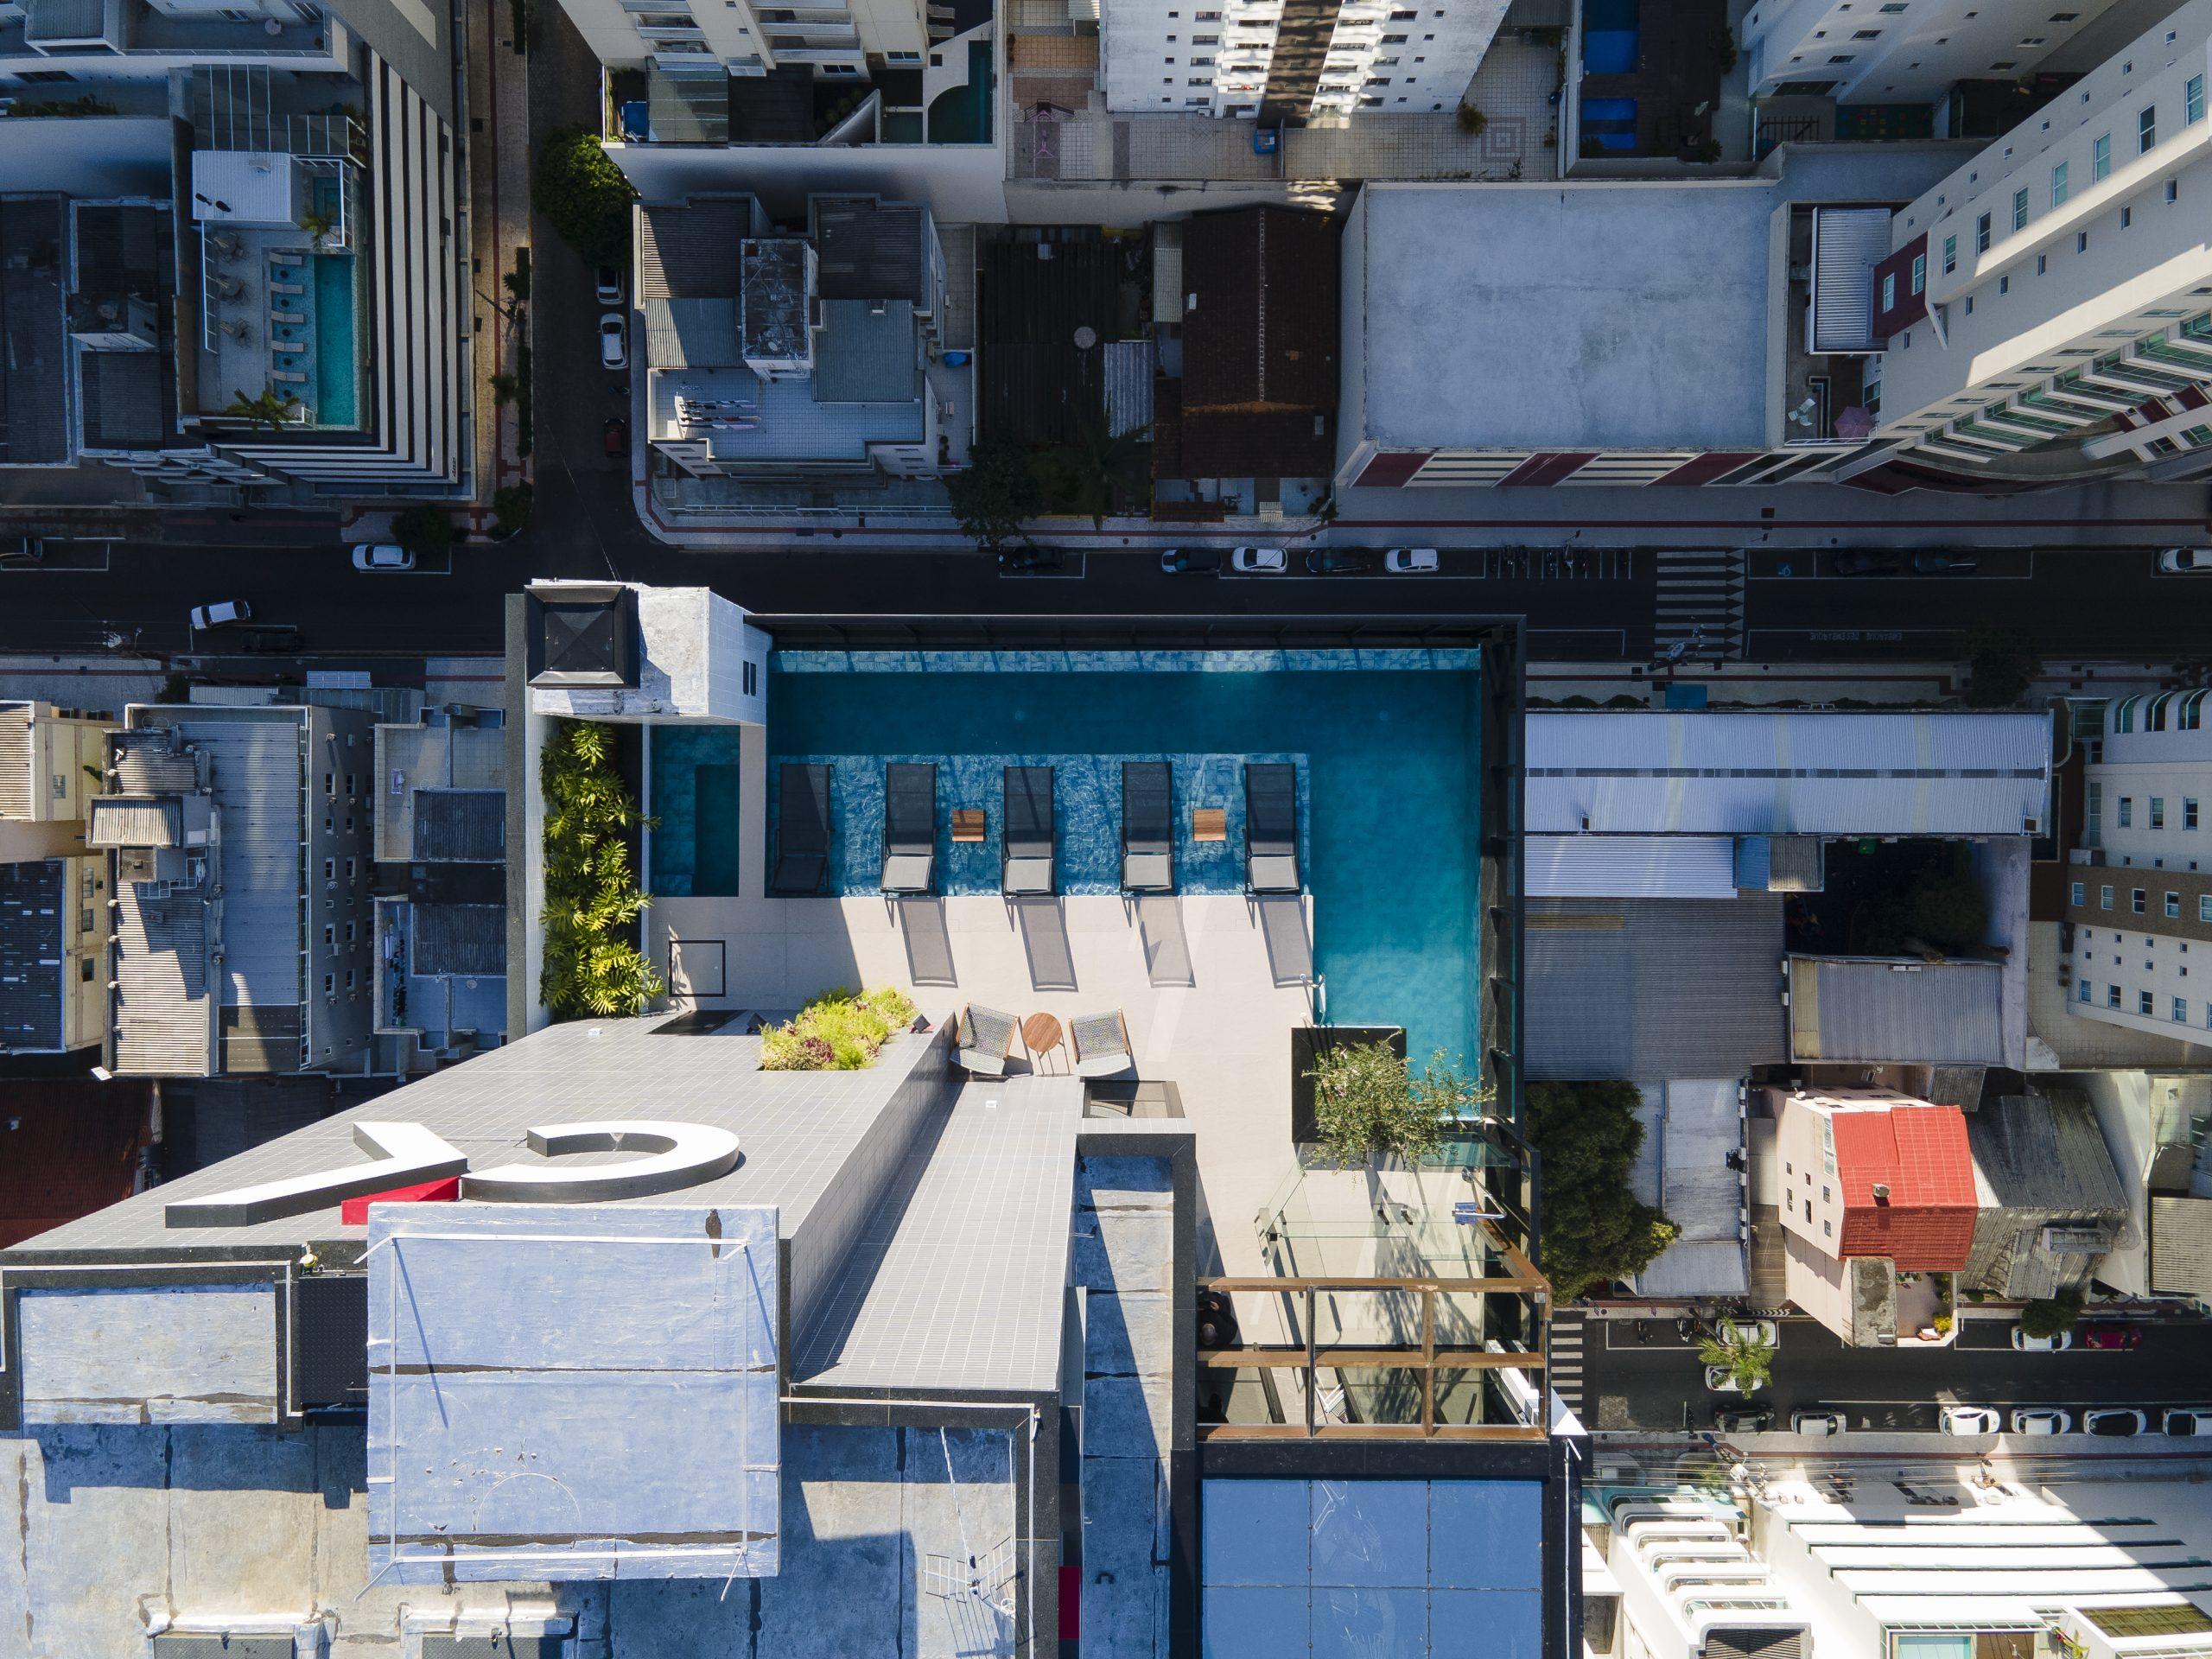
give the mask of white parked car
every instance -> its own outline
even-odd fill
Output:
[[[622,304],[625,296],[625,284],[621,271],[614,265],[600,265],[595,270],[595,291],[597,302],[604,307],[615,307]]]
[[[2060,1435],[2071,1432],[2072,1422],[2069,1414],[2061,1409],[2046,1408],[2015,1408],[2011,1416],[2010,1427],[2012,1434],[2026,1437],[2039,1437]]]
[[[394,572],[411,569],[415,564],[415,556],[410,551],[396,543],[358,544],[353,549],[353,564],[357,570],[366,572]]]
[[[251,620],[252,613],[250,605],[245,600],[233,600],[191,607],[190,625],[194,632],[219,628]]]
[[[1704,1368],[1705,1385],[1709,1391],[1739,1394],[1744,1392],[1736,1379],[1725,1366],[1709,1365]]]
[[[1240,575],[1272,575],[1286,572],[1288,565],[1287,551],[1281,548],[1255,547],[1237,547],[1231,551],[1231,569]]]
[[[1843,1414],[1839,1412],[1800,1410],[1792,1414],[1789,1423],[1793,1433],[1819,1438],[1840,1436],[1847,1431],[1847,1422]]]
[[[2212,1408],[2168,1408],[2163,1414],[2162,1431],[2166,1435],[2177,1438],[2212,1437]]]
[[[2146,1432],[2149,1420],[2142,1410],[2133,1408],[2098,1408],[2084,1413],[2082,1423],[2083,1431],[2092,1435],[2110,1438],[2129,1438]]]
[[[609,312],[601,318],[599,325],[600,349],[603,366],[610,370],[622,370],[627,366],[626,323],[620,314]]]
[[[2028,1335],[2021,1326],[2015,1325],[2010,1336],[2013,1350],[2023,1351],[2046,1352],[2059,1351],[2072,1347],[2073,1338],[2071,1332],[2061,1332],[2050,1336],[2035,1337]]]
[[[1386,550],[1383,569],[1389,574],[1434,574],[1440,568],[1439,550],[1432,548],[1395,548]]]
[[[2162,574],[2178,575],[2212,575],[2212,548],[2170,548],[2160,551],[2158,561],[2158,569]]]
[[[1942,1408],[1940,1415],[1941,1432],[1948,1435],[1968,1437],[1995,1434],[2001,1432],[2002,1424],[1999,1414],[1994,1408],[1976,1406],[1950,1405]]]
[[[1723,1318],[1714,1321],[1716,1335],[1726,1341],[1732,1332],[1740,1340],[1772,1348],[1778,1344],[1778,1325],[1772,1319],[1740,1319]]]

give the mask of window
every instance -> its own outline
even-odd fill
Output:
[[[1956,250],[1957,239],[1955,235],[1946,237],[1943,243],[1942,270],[1945,275],[1952,274],[1956,269]]]
[[[2164,896],[2164,914],[2170,918],[2178,918],[2180,915],[2180,894],[2175,891],[2168,890]]]
[[[2025,187],[2015,191],[2012,206],[2012,227],[2016,232],[2024,229],[2028,223],[2029,213],[2028,207],[2029,194]]]
[[[2131,909],[2133,913],[2140,914],[2145,913],[2147,894],[2145,889],[2133,887],[2131,891]]]
[[[324,868],[324,879],[327,881],[334,879],[335,874],[335,862],[334,859],[326,858]]]
[[[2086,1004],[2091,1001],[2092,988],[2089,982],[2085,979],[2078,982],[2078,1001]]]
[[[2063,161],[2054,166],[2051,172],[2051,200],[2054,208],[2063,205],[2069,197],[2069,165]]]
[[[2150,990],[2139,991],[2138,1009],[2139,1014],[2145,1017],[2152,1017],[2154,1014],[2154,995]]]
[[[2171,999],[2171,1017],[2174,1021],[2179,1023],[2188,1023],[2188,1004],[2184,998],[2176,996]]]
[[[2200,895],[2198,901],[2198,918],[2200,922],[2212,923],[2212,893]]]
[[[346,925],[345,937],[347,942],[352,943],[355,941],[357,937],[357,925],[355,922],[349,919]]]
[[[323,930],[323,943],[327,947],[335,944],[335,924],[326,924]]]
[[[1914,256],[1910,269],[1910,289],[1912,294],[1917,296],[1924,291],[1927,260],[1924,253]]]
[[[2184,124],[2193,125],[2204,118],[2205,108],[2204,76],[2201,73],[2191,77],[2184,84]]]
[[[350,857],[346,860],[346,877],[350,881],[355,878],[358,861],[354,858]]]
[[[2120,1006],[2120,988],[2116,985],[2108,985],[2107,988],[2107,1007],[2117,1010]]]
[[[2111,166],[2111,143],[2110,134],[2098,137],[2093,146],[2093,181],[2101,181],[2108,176]]]
[[[2153,830],[2164,829],[2164,798],[2152,797],[2149,798],[2149,827]]]
[[[2120,828],[2131,827],[2133,823],[2133,797],[2123,796],[2119,798],[2118,808],[2118,823]]]
[[[334,974],[327,973],[324,976],[323,991],[327,997],[334,995],[335,984]]]
[[[2154,105],[2145,107],[2139,112],[2139,153],[2146,153],[2155,146],[2157,140],[2156,109]]]
[[[2164,200],[2168,205],[2174,205],[2178,200],[2178,183],[2177,180],[2169,179],[2165,182],[2164,191]]]
[[[1895,276],[1892,273],[1885,276],[1882,280],[1881,291],[1881,308],[1885,312],[1895,309]]]
[[[2070,903],[2076,907],[2083,906],[2086,901],[2086,883],[2076,881],[2070,885]]]
[[[335,773],[326,772],[324,781],[327,797],[334,798],[335,792]]]
[[[2110,885],[2102,885],[2100,888],[2100,907],[2108,912],[2113,908],[2114,898],[2114,887]]]

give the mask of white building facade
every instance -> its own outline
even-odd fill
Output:
[[[2064,9],[1961,0],[1762,0],[1746,15],[1742,26],[1753,95],[1816,90],[1844,103],[1933,103],[1960,80],[2023,77],[2114,6],[2114,0],[2079,0]]]
[[[782,67],[807,67],[822,78],[860,77],[872,59],[890,67],[921,66],[932,36],[921,0],[868,0],[772,9],[748,0],[695,5],[689,0],[562,0],[564,9],[602,62],[620,66],[651,64],[666,73],[755,76]]]
[[[2101,754],[2087,767],[2082,841],[2068,868],[2069,996],[2075,1014],[2212,1047],[2212,732],[2204,727],[2207,692],[2197,690],[2124,698],[2108,709]]]
[[[1885,348],[1873,361],[1876,442],[1842,469],[1853,472],[1891,457],[1988,475],[2050,480],[2139,466],[2154,478],[2189,476],[2212,466],[2212,248],[2202,231],[2212,202],[2212,124],[2206,121],[2208,78],[2212,76],[2212,0],[2192,0],[1913,202],[1895,218],[1891,253],[1876,270],[1872,306]]]
[[[1104,0],[1098,11],[1108,107],[1116,112],[1203,113],[1281,125],[1351,117],[1365,111],[1425,114],[1456,109],[1507,10],[1504,0],[1453,0],[1449,5],[1402,3],[1402,0],[1221,0],[1218,8],[1192,10],[1168,0]]]

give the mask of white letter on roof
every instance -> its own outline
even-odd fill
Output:
[[[517,1202],[596,1201],[645,1196],[678,1189],[716,1178],[735,1166],[741,1152],[736,1135],[708,1126],[651,1120],[614,1120],[528,1128],[530,1149],[544,1156],[595,1151],[641,1151],[653,1155],[622,1164],[568,1168],[537,1165],[509,1165],[463,1177],[463,1198]]]
[[[361,1150],[376,1154],[375,1162],[299,1176],[170,1203],[164,1207],[165,1222],[171,1227],[246,1225],[327,1207],[346,1198],[458,1175],[467,1169],[467,1156],[420,1123],[361,1122],[353,1125],[353,1141]]]

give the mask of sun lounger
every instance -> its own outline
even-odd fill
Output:
[[[1124,761],[1122,769],[1122,828],[1123,890],[1131,893],[1171,893],[1175,890],[1171,764],[1165,761]]]
[[[1050,894],[1056,891],[1056,850],[1053,825],[1054,772],[1051,766],[1007,766],[1003,772],[1004,801],[1001,891],[1007,894]]]
[[[957,1064],[973,1075],[1002,1076],[1020,1025],[1014,1014],[971,1004],[963,1010],[958,1020]]]
[[[285,295],[303,295],[305,291],[304,285],[299,284],[271,282],[269,288],[272,293]]]
[[[1253,893],[1294,893],[1301,891],[1295,766],[1287,763],[1248,764],[1245,768],[1246,801],[1247,891]]]
[[[831,768],[824,763],[785,763],[779,766],[777,821],[777,855],[769,885],[772,893],[810,894],[821,892],[829,867],[831,840]]]
[[[1084,1078],[1103,1078],[1132,1074],[1135,1069],[1125,1020],[1120,1010],[1104,1014],[1075,1017],[1070,1023],[1071,1048],[1075,1074]]]
[[[308,378],[304,372],[292,372],[282,369],[275,369],[270,372],[270,378],[276,381],[287,384],[298,385],[306,385]]]
[[[887,766],[881,890],[895,893],[926,893],[933,891],[934,855],[937,834],[936,766],[929,763],[893,763]]]

